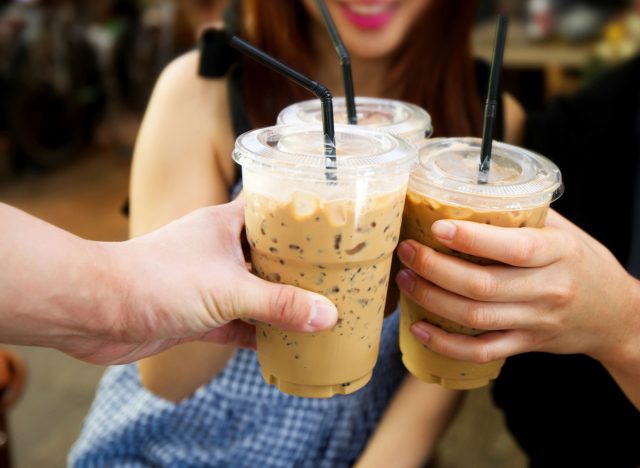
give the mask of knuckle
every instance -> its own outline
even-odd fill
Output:
[[[473,303],[468,306],[464,325],[472,328],[483,329],[488,328],[488,325],[491,320],[491,316],[490,309],[484,304]]]
[[[515,242],[514,241],[509,253],[509,257],[513,263],[517,265],[522,264],[527,264],[532,261],[538,248],[537,243],[533,237],[529,236],[524,236]]]
[[[488,363],[496,359],[492,351],[488,347],[484,346],[480,346],[472,351],[470,358],[472,362],[479,364],[483,364]]]
[[[564,317],[558,314],[540,314],[539,317],[538,322],[536,327],[537,331],[541,332],[548,337],[555,336],[565,328]],[[538,344],[537,342],[532,344]]]
[[[583,258],[582,245],[576,238],[572,236],[562,232],[562,236],[561,238],[564,252],[566,257],[573,259],[581,260]]]
[[[280,323],[285,324],[291,323],[292,324],[302,321],[302,318],[298,317],[296,313],[295,304],[296,295],[293,287],[286,285],[281,285],[276,295],[270,311],[274,319]]]
[[[459,235],[457,236],[458,242],[458,247],[459,247],[465,250],[474,251],[477,244],[477,236],[474,230],[470,229],[459,228]]]
[[[430,301],[430,293],[426,284],[418,282],[416,285],[413,295],[414,297],[414,301],[422,307],[427,308]]]
[[[418,254],[416,265],[418,269],[417,273],[424,278],[429,278],[431,272],[433,268],[434,255],[434,251],[425,251],[421,249]]]
[[[488,272],[484,272],[474,276],[470,281],[469,288],[470,297],[481,300],[490,300],[494,298],[498,292],[498,282],[494,276]]]
[[[552,285],[552,289],[549,294],[551,302],[559,306],[565,306],[572,303],[578,292],[578,283],[572,278],[565,278],[564,280],[556,282]]]

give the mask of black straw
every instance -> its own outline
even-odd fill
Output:
[[[355,99],[355,94],[353,84],[350,55],[343,42],[338,32],[325,0],[316,0],[316,3],[321,13],[329,35],[339,57],[342,69],[345,95],[348,119],[348,124],[357,124],[357,117]]]
[[[311,92],[320,99],[321,103],[323,122],[324,144],[324,154],[326,157],[326,169],[336,168],[336,153],[332,95],[328,89],[323,85],[313,80],[236,36],[233,36],[229,42],[232,47],[270,68],[280,74],[288,78]],[[335,180],[335,174],[327,172],[327,180]]]
[[[481,160],[479,168],[478,183],[485,184],[488,182],[491,158],[493,134],[498,102],[500,78],[502,67],[508,23],[508,18],[501,15],[499,19],[493,58],[490,71],[489,88],[485,107],[483,133],[481,151]]]

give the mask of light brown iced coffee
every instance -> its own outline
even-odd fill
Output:
[[[357,207],[352,201],[338,201],[325,204],[311,195],[296,192],[289,203],[273,203],[269,198],[246,191],[247,236],[253,251],[252,262],[257,274],[268,281],[290,284],[325,295],[336,305],[339,315],[338,324],[329,331],[312,334],[290,332],[264,324],[257,324],[258,349],[269,347],[270,353],[260,355],[264,379],[286,392],[301,396],[320,397],[353,392],[367,383],[376,361],[392,253],[397,245],[405,191],[373,197],[365,201],[365,206]],[[324,359],[327,353],[332,353],[341,360],[338,368],[331,359]],[[301,380],[307,383],[302,386],[296,383]]]
[[[423,109],[418,106],[403,101],[387,99],[357,96],[355,100],[358,125],[373,127],[401,137],[413,144],[419,145],[433,134],[433,129],[430,115]],[[319,99],[297,102],[282,110],[278,116],[277,121],[279,125],[305,124],[319,124],[322,120],[322,113]],[[347,103],[344,97],[334,99],[334,116],[336,123],[348,123]]]
[[[317,147],[308,148],[313,141],[323,141],[316,133],[309,133],[309,127],[276,127],[270,137],[279,151],[268,160],[275,168],[256,167],[252,161],[243,158],[241,140],[237,143],[236,156],[243,165],[246,228],[255,273],[268,281],[290,284],[325,295],[337,306],[339,319],[334,329],[314,334],[292,332],[261,323],[257,324],[258,356],[265,380],[287,393],[307,397],[327,397],[354,392],[369,382],[377,357],[392,255],[398,241],[409,173],[416,156],[411,146],[400,139],[374,130],[339,126],[336,180],[327,179],[324,157],[315,162]],[[301,160],[313,166],[288,173],[286,167]],[[254,142],[244,142],[244,153],[259,151]],[[314,157],[299,154],[300,145]]]
[[[451,250],[436,241],[431,232],[431,225],[439,219],[459,219],[505,227],[543,227],[549,204],[561,194],[562,188],[559,170],[545,158],[522,149],[502,144],[495,144],[490,182],[486,186],[476,184],[480,140],[471,139],[435,139],[424,147],[421,153],[419,167],[412,176],[404,209],[401,239],[412,239],[443,253],[457,256],[476,263],[487,264],[492,261]],[[466,327],[438,316],[419,306],[401,293],[400,344],[404,364],[411,373],[425,382],[438,383],[448,388],[469,389],[484,386],[497,377],[504,362],[500,360],[479,364],[452,359],[433,352],[411,334],[410,329],[415,322],[425,320],[449,332],[477,335],[484,331]]]

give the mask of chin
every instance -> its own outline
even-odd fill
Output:
[[[385,58],[392,54],[396,49],[400,42],[390,44],[389,41],[380,40],[380,42],[374,38],[364,38],[362,39],[345,41],[345,44],[350,53],[351,57],[366,60],[372,60]]]
[[[409,30],[425,9],[431,0],[330,0],[328,3],[337,27],[345,44],[352,56],[364,59],[370,59],[383,58],[388,56],[401,46]],[[310,8],[312,15],[318,20],[322,21],[318,11]],[[310,0],[304,1],[309,4]]]

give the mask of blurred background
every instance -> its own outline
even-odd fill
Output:
[[[121,210],[127,195],[129,168],[136,133],[154,82],[162,68],[173,58],[194,46],[200,28],[220,16],[226,0],[78,0],[0,1],[0,201],[13,205],[81,236],[97,240],[122,240],[127,238],[127,221]],[[472,39],[475,56],[491,59],[497,12],[508,13],[512,17],[505,60],[504,86],[529,110],[541,109],[550,98],[575,91],[607,69],[638,54],[640,47],[640,0],[483,0]],[[27,362],[28,378],[24,395],[9,413],[12,455],[16,468],[64,466],[66,455],[79,430],[103,368],[80,363],[55,351],[15,346],[14,350]],[[487,389],[470,392],[455,424],[447,433],[439,458],[441,467],[526,467],[525,459],[505,429],[501,416],[492,406]],[[0,429],[0,446],[4,440]]]

